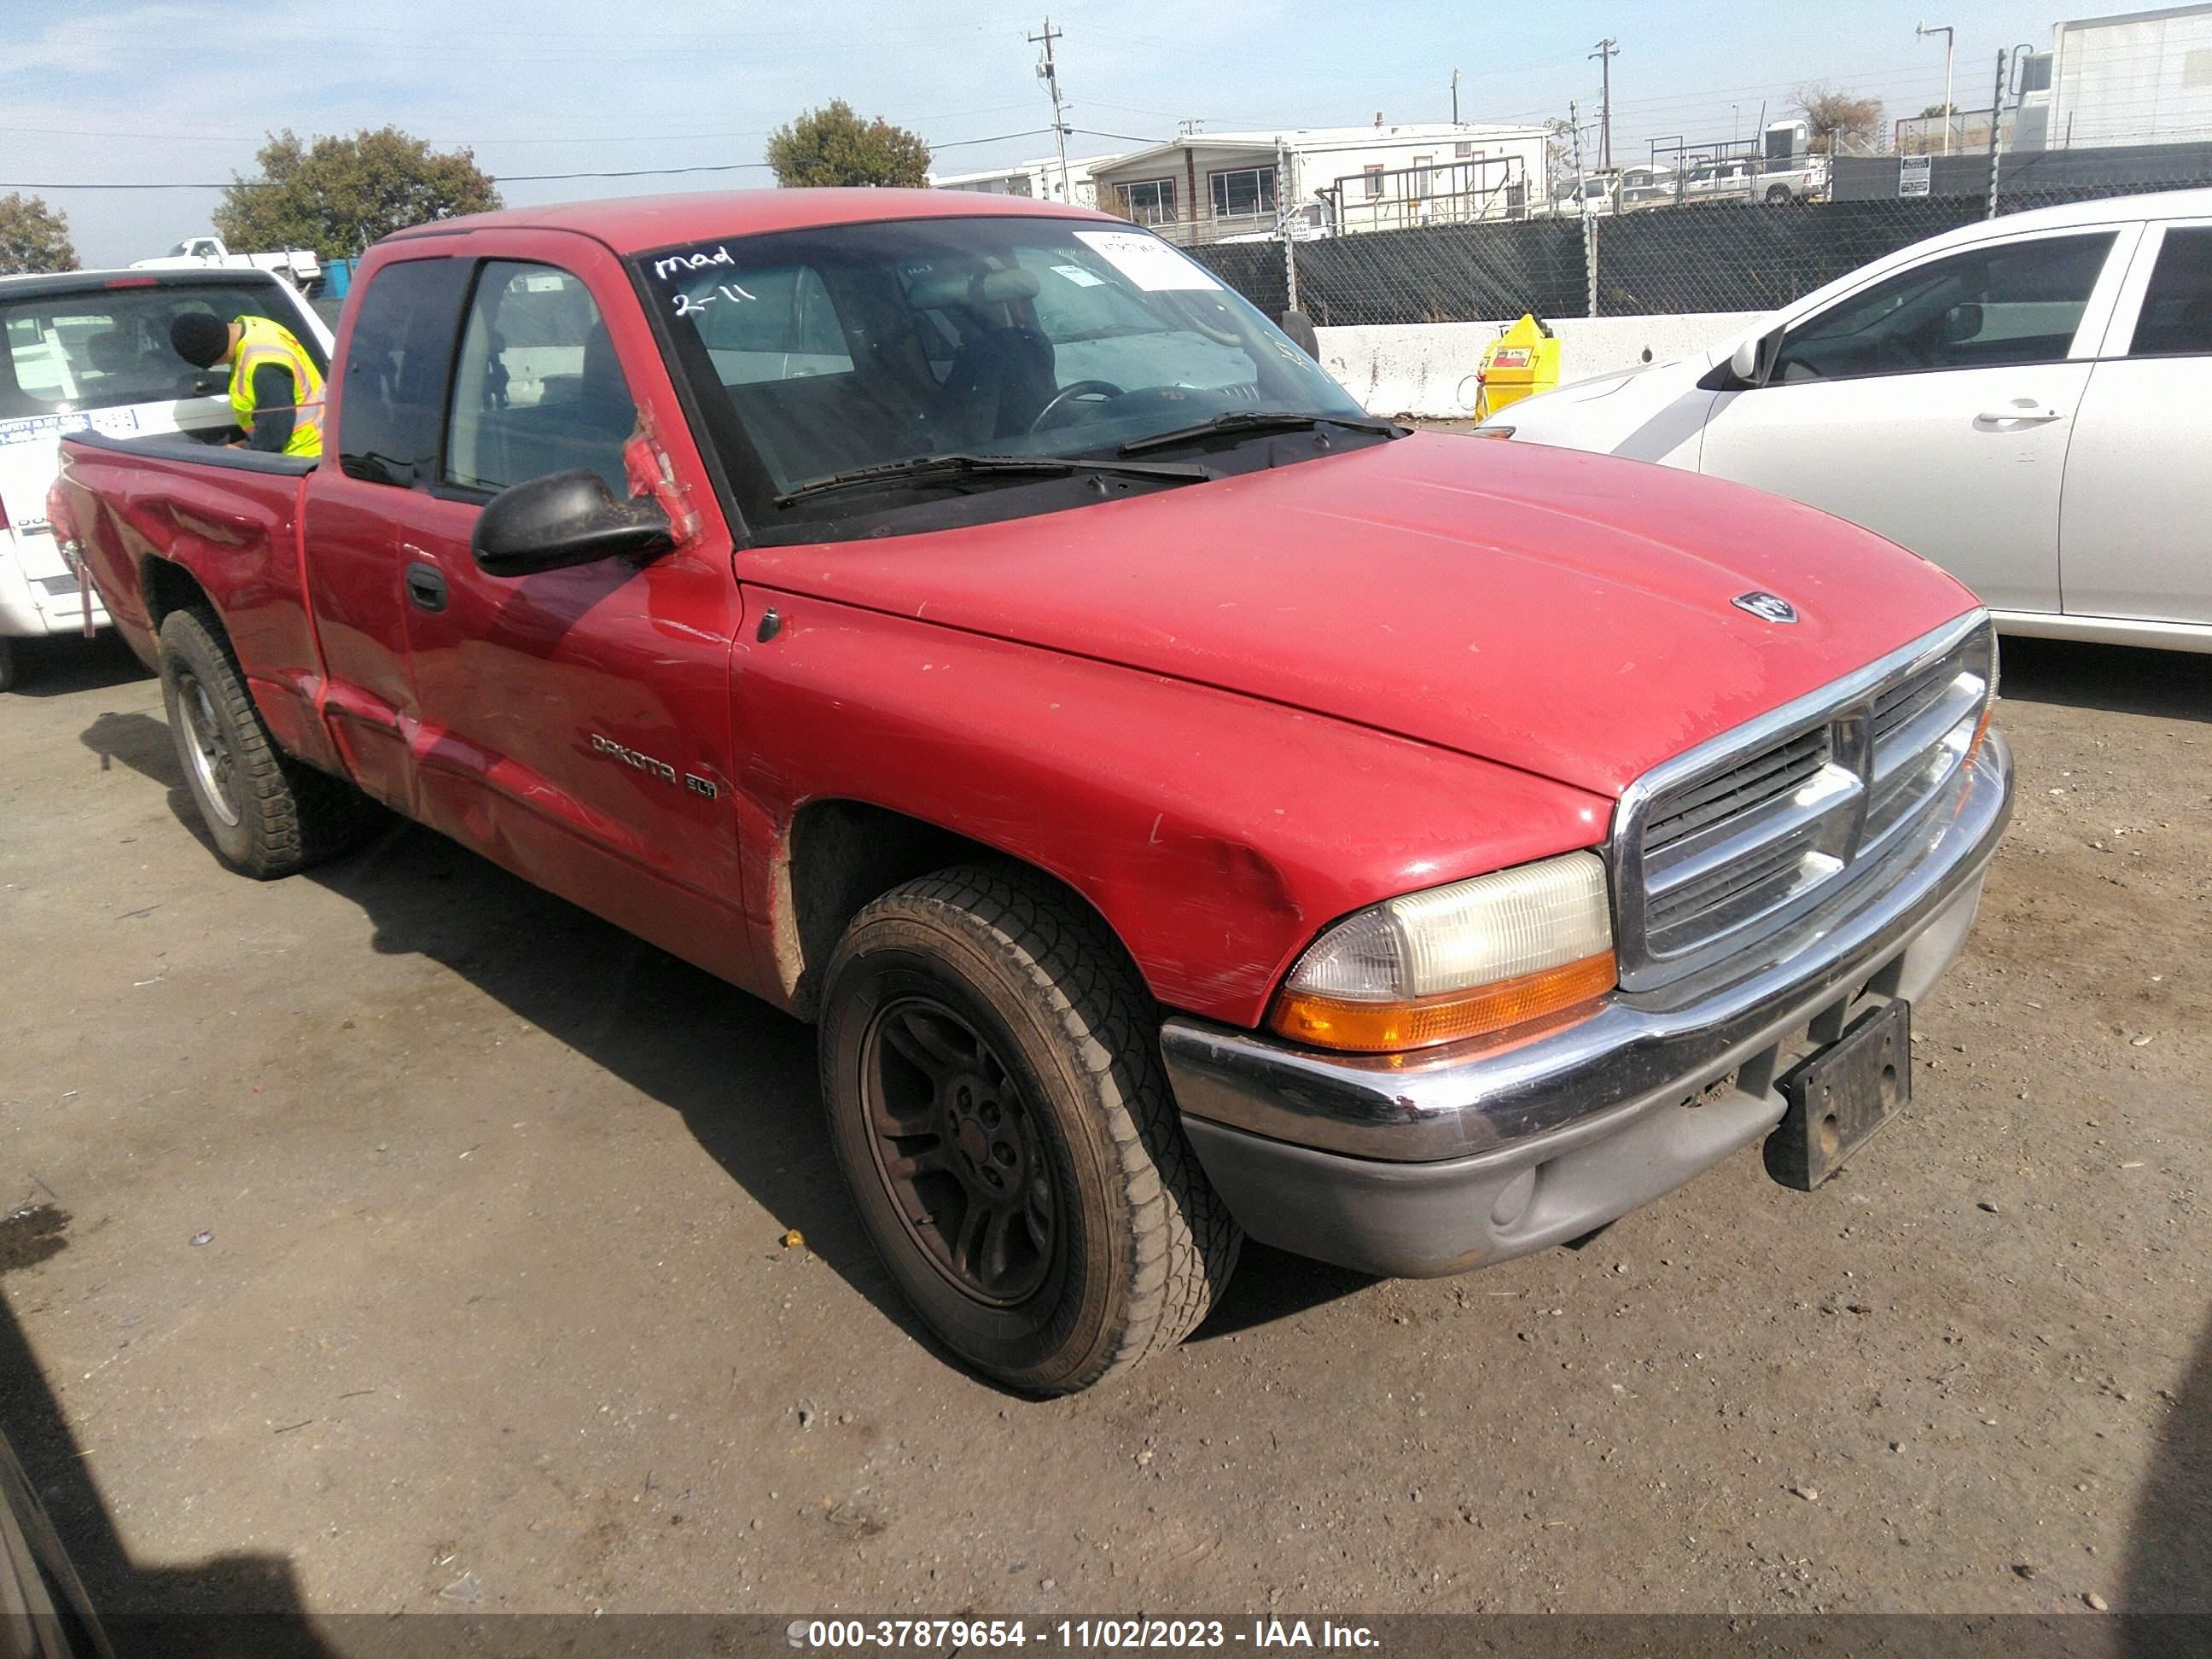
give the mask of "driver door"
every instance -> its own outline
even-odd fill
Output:
[[[728,674],[741,605],[729,563],[730,538],[712,522],[684,545],[642,562],[611,558],[522,575],[493,575],[474,560],[471,537],[485,505],[501,489],[553,474],[589,469],[620,499],[629,493],[623,454],[647,407],[672,448],[672,398],[635,305],[599,307],[601,295],[627,301],[622,270],[599,249],[550,237],[537,249],[503,238],[501,256],[478,264],[465,306],[433,477],[396,501],[398,577],[405,595],[409,662],[421,713],[411,737],[418,817],[520,875],[724,977],[746,984],[751,973],[741,901]],[[696,501],[712,499],[687,455],[674,461]]]
[[[1796,325],[1786,336],[1767,385],[1717,397],[1700,451],[1700,471],[1784,495],[1849,519],[1938,562],[1995,609],[2056,613],[2060,608],[2058,540],[2060,488],[2075,418],[2136,228],[2103,228],[2019,237],[1939,255],[1882,278]]]

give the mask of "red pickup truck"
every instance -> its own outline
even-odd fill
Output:
[[[227,863],[269,878],[343,848],[381,802],[817,1026],[827,1127],[868,1233],[924,1319],[962,1358],[1027,1391],[1079,1389],[1181,1340],[1220,1294],[1243,1236],[1381,1274],[1446,1274],[1584,1235],[1757,1140],[1778,1179],[1810,1188],[1904,1103],[1910,1009],[1962,945],[2011,799],[1990,626],[1970,593],[1920,558],[1808,508],[1672,469],[1403,429],[1372,418],[1256,311],[1163,240],[1100,215],[968,194],[832,190],[526,209],[420,227],[370,251],[341,325],[320,461],[76,434],[50,506],[125,637],[159,672],[190,788]]]

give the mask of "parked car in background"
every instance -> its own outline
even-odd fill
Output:
[[[58,437],[77,430],[128,435],[182,432],[211,443],[236,435],[227,397],[228,370],[200,371],[178,356],[169,343],[169,324],[181,311],[207,311],[227,319],[244,312],[269,316],[290,329],[319,362],[326,362],[331,335],[293,286],[261,270],[182,268],[151,271],[135,269],[0,278],[0,326],[7,348],[0,362],[0,691],[12,686],[18,667],[17,641],[82,633],[84,624],[79,578],[64,557],[47,525],[46,496],[56,471]],[[94,598],[93,627],[108,620]]]
[[[133,262],[131,270],[209,269],[261,270],[283,278],[304,292],[319,280],[323,271],[317,254],[313,249],[295,248],[258,253],[232,253],[220,237],[211,235],[185,239],[161,257]]]
[[[1642,164],[1583,178],[1578,185],[1570,179],[1555,194],[1552,211],[1565,217],[1586,212],[1598,217],[1673,204],[1675,199],[1674,169],[1664,165]]]
[[[1753,179],[1753,192],[1759,201],[1772,206],[1793,200],[1813,201],[1827,199],[1832,172],[1827,156],[1801,153],[1790,157],[1769,157],[1758,164]]]
[[[1829,191],[1829,163],[1825,155],[1801,155],[1765,158],[1743,155],[1691,163],[1678,178],[1669,181],[1668,200],[1686,204],[1723,201],[1776,204],[1793,200],[1823,200]]]
[[[1222,1291],[1243,1235],[1375,1273],[1451,1273],[1577,1237],[1757,1141],[1778,1180],[1811,1188],[1904,1103],[1911,1011],[1964,944],[2011,798],[1987,617],[1958,582],[1871,536],[1774,497],[1602,459],[1408,431],[1375,418],[1219,278],[1152,234],[1079,209],[941,191],[797,190],[512,210],[400,233],[369,251],[348,310],[320,460],[75,434],[53,502],[133,648],[160,670],[181,771],[221,858],[255,878],[287,876],[378,823],[369,796],[818,1026],[825,1126],[867,1234],[926,1324],[969,1364],[1027,1392],[1081,1389],[1179,1341]]]
[[[1619,211],[1626,212],[1672,204],[1674,199],[1674,167],[1662,164],[1646,164],[1622,168],[1620,174]]]
[[[1753,179],[1758,163],[1750,158],[1737,158],[1699,161],[1686,168],[1682,177],[1680,199],[1688,204],[1725,200],[1748,201],[1754,196]]]
[[[2212,189],[2072,204],[1979,222],[1895,252],[1823,288],[1702,354],[1567,386],[1516,404],[1485,429],[1515,441],[1613,453],[1751,483],[1849,518],[1939,562],[1980,593],[2005,631],[2212,651],[2212,554],[2195,491],[2212,429]]]

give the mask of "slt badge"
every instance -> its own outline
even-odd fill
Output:
[[[1779,596],[1762,590],[1754,590],[1736,596],[1729,602],[1735,606],[1770,623],[1779,624],[1795,623],[1798,618],[1798,614],[1793,605]]]

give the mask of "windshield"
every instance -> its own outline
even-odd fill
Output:
[[[170,324],[183,312],[210,313],[227,323],[243,313],[267,316],[289,325],[280,300],[264,282],[163,285],[128,279],[131,286],[40,293],[12,299],[0,288],[0,324],[9,349],[0,364],[0,419],[58,414],[191,398],[222,388],[228,372],[199,370],[177,355],[170,343]],[[321,368],[321,346],[300,329],[303,344]]]
[[[677,372],[690,381],[750,519],[773,525],[778,514],[851,511],[852,503],[774,507],[772,499],[813,480],[944,453],[1105,458],[1126,444],[1240,410],[1364,419],[1364,410],[1310,357],[1208,271],[1153,234],[1101,221],[993,216],[866,223],[702,242],[641,258],[640,271],[674,336]]]

